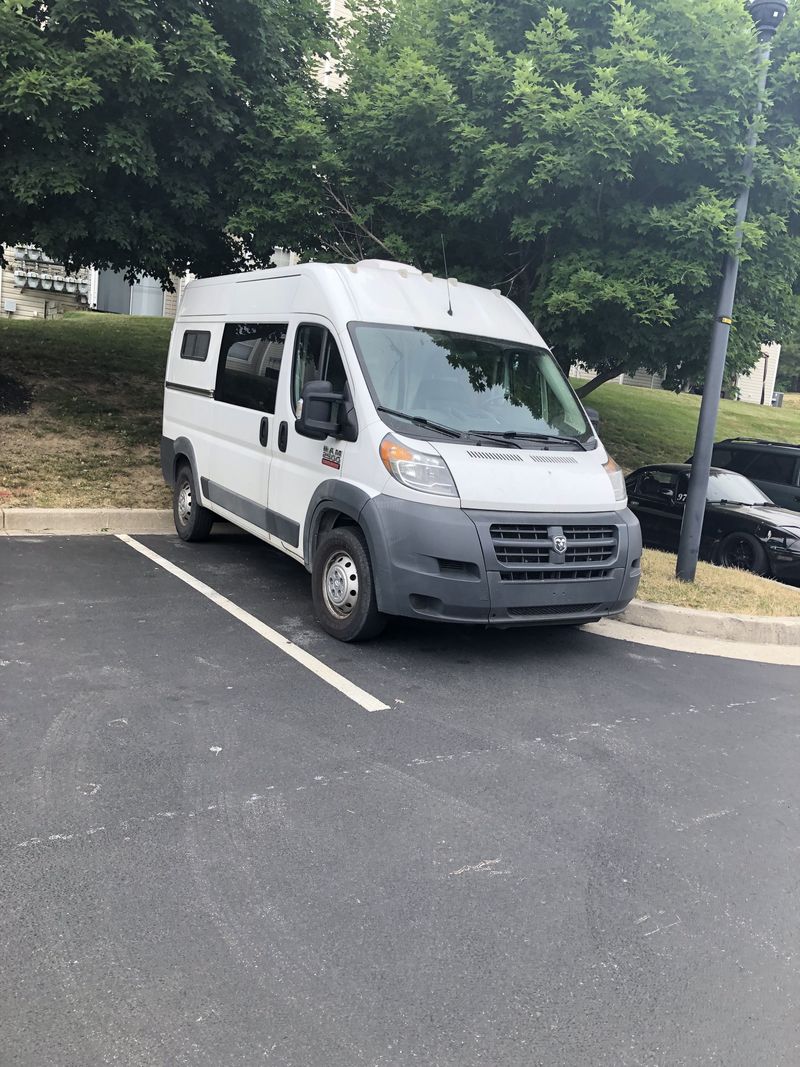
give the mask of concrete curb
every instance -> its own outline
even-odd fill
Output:
[[[616,617],[620,622],[678,634],[754,644],[793,646],[800,646],[800,617],[759,617],[706,611],[634,600],[622,614]]]
[[[674,634],[761,645],[800,646],[800,618],[770,618],[712,612],[635,600],[617,619],[621,623]],[[172,510],[109,508],[88,509],[44,508],[0,508],[0,533],[7,535],[28,534],[94,535],[103,533],[154,534],[174,533]]]
[[[174,532],[172,511],[140,508],[88,508],[84,509],[48,508],[0,508],[0,531],[6,534],[59,534],[86,535],[104,533],[157,534]]]

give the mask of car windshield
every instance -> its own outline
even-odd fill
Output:
[[[577,400],[550,353],[545,349],[458,333],[413,327],[350,323],[350,332],[376,405],[391,412],[466,433],[507,436],[523,447],[537,447],[537,437],[584,443],[594,440],[592,430]],[[403,430],[414,430],[409,423]]]
[[[709,478],[707,500],[711,503],[725,502],[729,503],[754,504],[769,504],[773,503],[750,480],[739,474],[725,470],[711,470]]]

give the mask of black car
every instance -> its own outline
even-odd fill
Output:
[[[800,581],[800,514],[777,506],[744,476],[715,466],[711,468],[700,550],[701,558],[723,565],[739,568],[789,581]],[[630,508],[640,521],[644,545],[677,552],[691,468],[688,464],[666,464],[639,468],[626,478]]]

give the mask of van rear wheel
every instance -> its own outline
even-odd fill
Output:
[[[359,528],[346,526],[329,531],[321,538],[315,553],[312,568],[312,594],[316,617],[321,625],[329,634],[345,642],[370,640],[384,629],[386,619],[378,610],[373,571],[364,537]]]
[[[176,531],[181,539],[188,542],[206,540],[214,521],[214,514],[200,505],[191,468],[188,464],[182,464],[177,471],[173,491],[173,514]]]

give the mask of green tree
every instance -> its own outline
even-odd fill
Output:
[[[669,384],[676,387],[702,375],[724,253],[733,243],[733,211],[746,133],[756,102],[756,42],[752,21],[739,0],[565,1],[556,7],[539,0],[394,0],[356,0],[343,54],[344,90],[330,102],[329,122],[335,148],[322,169],[331,222],[320,243],[329,255],[391,255],[440,272],[443,234],[452,275],[503,289],[536,321],[563,365],[580,361],[604,378],[642,366],[655,373],[667,368]],[[758,159],[728,364],[733,372],[753,365],[761,341],[779,340],[797,319],[800,264],[800,20],[790,14],[775,43],[771,94]]]
[[[792,337],[788,342],[784,342],[781,350],[776,381],[776,389],[786,392],[795,393],[800,392],[800,344],[797,337]]]
[[[289,243],[296,227],[290,197],[258,216],[258,233],[244,228],[254,190],[253,175],[266,167],[275,182],[281,167],[285,185],[293,178],[287,154],[266,156],[269,146],[314,110],[316,62],[329,47],[326,18],[317,0],[83,0],[0,0],[0,239],[9,243],[33,241],[74,266],[92,263],[161,277],[190,269],[202,275],[240,268],[245,262],[267,260],[275,244]]]

